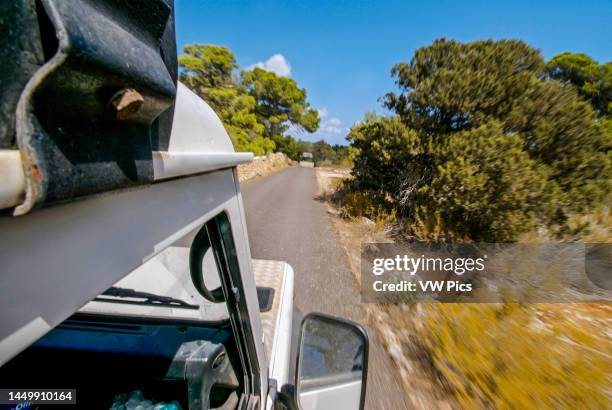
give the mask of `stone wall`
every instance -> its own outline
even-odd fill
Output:
[[[260,176],[265,176],[291,165],[292,161],[283,153],[274,153],[261,157],[257,157],[250,163],[238,165],[238,170],[239,180],[242,182]]]

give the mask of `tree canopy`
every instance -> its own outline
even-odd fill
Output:
[[[314,133],[319,127],[318,112],[310,107],[305,89],[299,88],[295,80],[258,68],[240,71],[233,53],[226,47],[214,45],[195,44],[184,47],[185,54],[179,57],[180,73],[180,80],[208,103],[220,117],[238,151],[252,151],[258,156],[277,150],[284,152],[293,159],[297,159],[300,154],[301,143],[285,133],[291,127]]]
[[[568,82],[576,86],[580,94],[585,98],[590,101],[599,116],[604,116],[612,114],[612,62],[605,63],[600,65],[593,59],[585,54],[578,53],[578,54],[566,52],[558,55],[551,59],[546,65],[547,74],[552,78],[564,82]]]
[[[351,130],[348,138],[358,151],[354,166],[355,183],[415,222],[435,215],[449,236],[491,241],[509,241],[540,223],[562,227],[568,212],[579,212],[602,202],[610,192],[612,134],[605,131],[606,122],[596,119],[597,101],[584,99],[584,92],[576,89],[577,83],[567,80],[559,81],[560,71],[550,67],[561,65],[558,59],[546,65],[539,51],[518,40],[490,40],[462,43],[439,38],[431,45],[417,50],[409,63],[399,63],[390,70],[401,92],[387,94],[383,99],[385,106],[396,113],[390,118],[370,117]]]
[[[235,83],[232,77],[234,70],[238,68],[234,54],[227,48],[222,46],[196,44],[185,46],[183,50],[186,54],[179,57],[179,64],[183,69],[180,80],[193,90],[205,93],[210,89],[233,87]]]
[[[385,99],[386,106],[400,115],[409,126],[429,132],[443,132],[457,131],[477,126],[488,116],[500,117],[506,116],[517,102],[537,79],[537,75],[543,71],[544,63],[538,51],[518,40],[484,41],[477,41],[470,43],[460,43],[452,40],[438,39],[430,46],[418,49],[410,63],[399,63],[392,68],[391,73],[402,92],[398,95],[389,92]]]
[[[258,119],[264,126],[266,136],[274,139],[279,137],[292,125],[308,132],[315,132],[319,126],[318,112],[310,107],[306,100],[307,95],[305,89],[300,89],[292,78],[278,76],[274,73],[257,67],[252,70],[242,71],[242,84],[248,94],[256,100],[255,112]]]

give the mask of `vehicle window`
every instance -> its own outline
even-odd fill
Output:
[[[224,301],[220,287],[219,267],[210,243],[209,235],[205,224],[180,239],[140,266],[92,301],[79,310],[85,313],[107,314],[121,316],[143,316],[206,321],[211,322],[224,321],[228,319],[226,303],[216,303],[204,297],[193,282],[194,272],[202,278],[208,289],[215,290],[220,297],[220,301]]]
[[[244,391],[247,396],[256,396],[260,393],[259,366],[245,301],[241,296],[243,289],[241,275],[229,218],[226,213],[222,212],[208,221],[197,230],[179,240],[132,272],[94,300],[83,307],[79,312],[123,316],[158,317],[175,320],[185,319],[200,320],[206,322],[229,321],[239,348],[238,353],[245,373],[242,383],[245,387]],[[231,294],[227,295],[226,289],[231,289]]]

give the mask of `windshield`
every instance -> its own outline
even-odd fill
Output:
[[[108,314],[122,316],[141,316],[208,321],[219,321],[228,319],[226,303],[212,303],[202,297],[195,288],[192,282],[189,267],[189,249],[190,238],[179,241],[143,264],[119,281],[111,288],[79,310],[84,313]],[[212,250],[209,249],[204,256],[202,270],[207,285],[212,289],[220,287],[220,280]]]

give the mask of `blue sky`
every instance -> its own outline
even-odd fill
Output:
[[[226,45],[236,54],[239,65],[245,68],[257,64],[291,77],[307,90],[309,102],[322,113],[321,129],[313,135],[300,133],[301,138],[313,141],[322,138],[331,143],[343,143],[348,128],[368,111],[384,112],[377,99],[396,88],[388,72],[395,63],[410,60],[416,48],[429,44],[436,38],[443,37],[466,41],[485,38],[519,38],[541,50],[546,59],[565,51],[587,53],[600,62],[612,60],[612,0],[536,1],[398,1],[390,0],[368,1],[250,1],[218,0],[176,0],[176,18],[177,44],[180,49],[186,44],[203,43]]]

